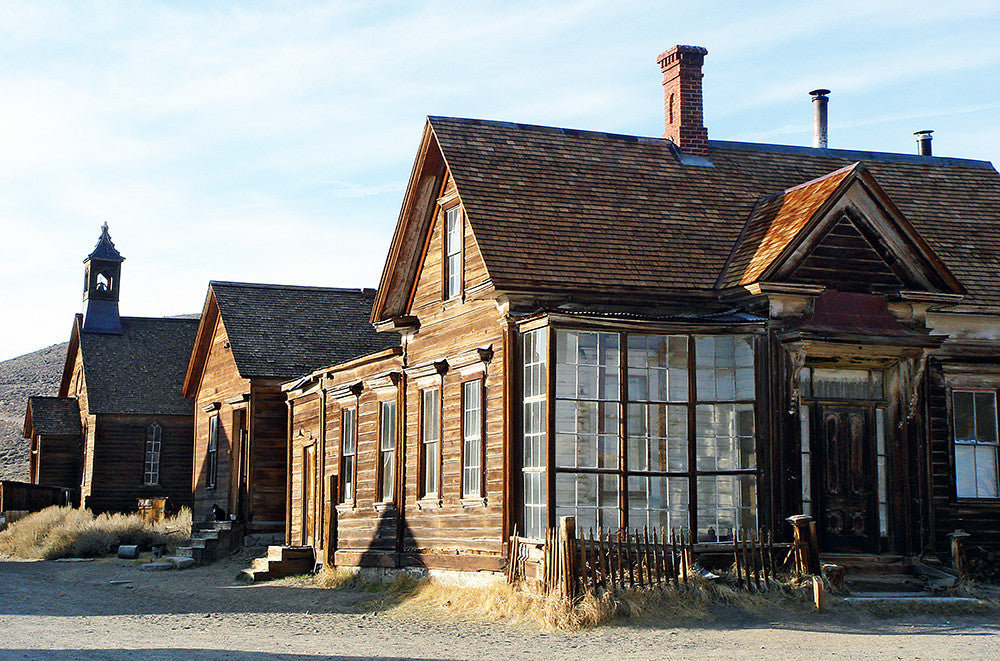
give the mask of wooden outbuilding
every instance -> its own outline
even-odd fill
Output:
[[[955,158],[708,140],[701,107],[702,48],[679,46],[661,55],[666,113],[663,139],[434,116],[427,121],[370,320],[379,331],[401,337],[400,348],[325,367],[283,386],[291,402],[289,543],[321,546],[327,564],[496,570],[504,563],[512,533],[539,541],[561,516],[575,516],[577,531],[683,529],[701,551],[729,547],[742,531],[763,529],[779,540],[791,539],[787,516],[814,516],[823,553],[945,555],[952,530],[962,527],[982,546],[1000,548],[997,412],[1000,366],[1000,175],[989,162]]]
[[[34,396],[29,398],[24,422],[23,437],[30,440],[29,483],[38,485],[74,488],[81,483],[83,460],[80,411],[77,400],[72,397],[56,397]]]
[[[194,399],[195,427],[194,460],[190,482],[194,495],[193,514],[196,522],[210,519],[222,512],[244,525],[247,535],[281,535],[285,532],[288,453],[288,409],[279,383],[309,373],[321,365],[339,362],[399,341],[394,338],[376,335],[368,320],[375,291],[212,281],[209,288],[183,385],[183,394]]]

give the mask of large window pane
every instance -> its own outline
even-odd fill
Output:
[[[701,471],[737,470],[748,470],[756,467],[755,458],[754,418],[753,404],[716,404],[712,405],[697,405],[696,410],[696,440],[697,468]]]
[[[732,541],[741,527],[751,531],[757,528],[756,489],[755,475],[751,474],[733,475],[699,476],[697,480],[698,498],[698,540],[707,542]]]
[[[618,405],[614,403],[558,400],[556,404],[556,450],[557,466],[573,468],[617,468],[619,426]]]
[[[687,528],[689,524],[688,514],[689,496],[688,481],[687,477],[637,476],[628,477],[629,527],[633,529],[651,528],[669,531],[672,527]]]
[[[567,399],[610,400],[618,399],[619,393],[619,336],[615,333],[606,333],[575,331],[558,331],[556,346],[557,371],[556,376],[556,397]]]
[[[695,352],[697,395],[699,401],[751,400],[755,395],[752,336],[708,336],[695,338]]]
[[[662,404],[630,404],[628,423],[628,470],[675,472],[686,471],[688,463],[687,416],[687,406]]]
[[[618,514],[618,478],[614,475],[570,473],[557,473],[556,478],[556,517],[571,516],[576,517],[576,526],[579,533],[591,530],[614,530],[619,527]]]

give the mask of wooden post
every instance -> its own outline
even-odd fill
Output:
[[[616,552],[616,560],[618,577],[618,586],[623,588],[625,584],[625,572],[622,559],[623,557],[621,536],[620,531],[616,536],[615,542]]]
[[[610,549],[605,549],[603,528],[598,531],[598,548],[602,585],[606,591],[609,589],[609,567],[611,564]]]
[[[826,594],[821,576],[816,575],[812,575],[812,583],[814,600],[814,604],[817,612],[823,612],[826,608]]]
[[[654,527],[653,532],[653,538],[652,538],[654,558],[655,563],[656,579],[657,584],[663,584],[663,575],[662,556],[657,533]]]
[[[948,535],[951,540],[952,567],[959,576],[962,583],[968,583],[968,573],[963,545],[963,541],[971,535],[963,530],[956,530]]]
[[[817,571],[813,572],[814,562],[811,557],[812,553],[813,543],[810,539],[813,535],[810,526],[813,517],[806,515],[794,515],[786,519],[793,527],[794,546],[799,550],[796,556],[796,573],[800,576],[807,574],[818,574],[818,557],[816,561]]]
[[[738,536],[737,529],[733,528],[733,545],[734,565],[737,584],[737,588],[743,588],[743,581],[740,563],[740,558]]]
[[[758,568],[757,555],[757,536],[756,531],[751,531],[750,535],[751,555],[751,561],[753,568],[754,583],[758,591],[762,591],[762,585],[760,577],[760,572]]]
[[[810,520],[809,525],[809,547],[810,551],[809,558],[810,563],[809,568],[810,573],[817,576],[821,575],[820,556],[818,541],[817,525],[815,521]]]
[[[685,529],[681,528],[679,532],[679,539],[681,548],[680,561],[680,581],[687,584],[688,564],[687,551],[685,537]]]

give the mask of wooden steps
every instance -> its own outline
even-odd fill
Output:
[[[843,590],[853,599],[863,601],[910,598],[922,600],[938,598],[943,591],[957,586],[957,578],[941,568],[929,566],[917,560],[896,555],[840,554],[821,554],[821,564],[832,564],[842,568],[844,577]]]
[[[266,557],[254,559],[250,567],[241,571],[240,576],[252,582],[256,582],[296,575],[312,573],[315,567],[315,555],[312,547],[304,546],[269,546]]]
[[[199,524],[199,528],[193,529],[189,545],[177,548],[176,556],[192,558],[196,564],[207,564],[220,558],[228,556],[242,541],[241,530],[230,521],[215,521]]]

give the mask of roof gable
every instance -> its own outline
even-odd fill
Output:
[[[825,285],[848,291],[878,291],[910,289],[943,293],[959,293],[963,291],[958,281],[903,215],[863,165],[856,163],[756,203],[717,283],[722,288],[767,281]]]
[[[684,167],[666,140],[479,120],[431,117],[428,124],[386,266],[373,319],[381,322],[403,314],[418,259],[411,256],[423,249],[427,217],[433,205],[412,202],[439,188],[445,162],[454,179],[494,288],[500,292],[534,294],[549,293],[570,300],[677,300],[677,296],[714,297],[713,291],[755,206],[762,200],[860,161],[886,194],[881,203],[913,227],[912,239],[934,247],[920,252],[936,256],[968,291],[962,305],[1000,309],[1000,281],[994,275],[1000,256],[1000,174],[987,162],[934,157],[709,141],[712,167]]]
[[[210,285],[195,345],[191,352],[184,383],[184,393],[193,396],[201,377],[218,320],[224,325],[238,372],[242,378],[271,378],[288,379],[307,374],[320,367],[337,363],[398,344],[398,337],[376,334],[369,320],[374,293],[368,290],[311,287],[212,281]]]

